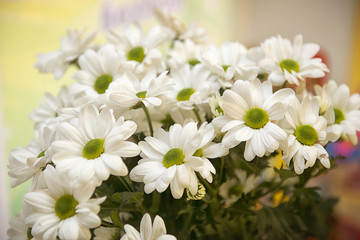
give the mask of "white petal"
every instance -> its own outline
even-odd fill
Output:
[[[144,215],[141,220],[140,227],[140,231],[141,239],[144,240],[152,240],[150,239],[152,232],[152,223],[151,218],[149,214],[144,214]]]
[[[162,218],[157,215],[156,215],[154,219],[152,237],[151,239],[157,239],[161,236],[166,234],[166,229],[165,224]]]
[[[260,157],[263,157],[266,151],[265,147],[261,139],[260,132],[259,130],[255,130],[257,131],[252,131],[254,132],[253,136],[250,141],[252,146],[252,148],[255,154]]]
[[[128,171],[128,170],[121,157],[110,154],[107,154],[105,153],[101,155],[102,160],[110,170],[111,174],[113,174],[117,176],[123,176],[127,175]]]
[[[79,234],[79,225],[76,219],[76,217],[73,217],[63,220],[63,223],[59,230],[59,235],[60,239],[64,239],[69,240],[77,239]]]

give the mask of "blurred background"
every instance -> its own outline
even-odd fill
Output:
[[[58,49],[60,38],[65,35],[67,29],[105,30],[111,28],[121,28],[138,19],[145,28],[156,24],[153,14],[154,6],[167,9],[185,23],[197,22],[200,26],[208,29],[213,42],[218,45],[225,40],[238,41],[247,46],[257,45],[268,37],[279,34],[292,40],[299,33],[303,34],[304,42],[313,42],[322,45],[319,54],[332,71],[321,81],[326,81],[331,78],[340,83],[345,83],[350,86],[352,93],[360,92],[360,0],[204,0],[61,0],[0,0],[0,208],[0,239],[6,239],[6,230],[8,226],[8,220],[22,209],[22,199],[28,188],[29,184],[23,184],[14,189],[10,189],[10,180],[7,174],[8,157],[11,149],[28,144],[33,136],[33,125],[27,116],[40,105],[45,91],[56,95],[62,85],[72,83],[71,75],[73,71],[69,70],[59,81],[55,81],[51,74],[39,74],[34,67],[36,60],[36,53],[44,53]],[[346,143],[329,146],[330,153],[346,155],[347,159],[342,161],[323,179],[317,180],[323,185],[324,193],[341,198],[336,208],[336,227],[331,239],[360,239],[360,146],[353,147]]]

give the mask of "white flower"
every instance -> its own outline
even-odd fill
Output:
[[[185,40],[189,39],[196,43],[204,43],[208,40],[208,35],[206,29],[197,27],[195,22],[191,24],[187,27],[167,11],[163,10],[158,9],[160,8],[155,8],[155,12],[156,16],[162,25],[166,26],[174,32],[174,38],[176,39]]]
[[[325,118],[319,115],[319,104],[316,98],[311,98],[308,96],[303,99],[301,105],[296,97],[291,97],[289,107],[284,119],[281,123],[281,126],[289,132],[288,141],[288,149],[284,153],[284,157],[286,165],[289,166],[292,159],[294,164],[294,169],[297,174],[301,174],[306,168],[311,167],[315,164],[316,159],[320,159],[320,161],[325,168],[330,168],[330,163],[328,154],[320,143],[321,142],[326,140],[326,130],[327,122]]]
[[[126,140],[136,131],[136,124],[131,121],[125,121],[122,117],[116,121],[111,111],[107,108],[102,109],[100,113],[95,106],[89,104],[82,108],[76,125],[65,122],[60,125],[60,135],[59,140],[53,143],[54,155],[52,159],[58,169],[62,172],[66,172],[72,177],[76,177],[83,183],[93,181],[97,185],[108,178],[110,174],[120,176],[124,176],[129,172],[121,157],[132,157],[138,155],[139,149],[137,145]]]
[[[215,171],[210,162],[205,164],[202,158],[194,155],[203,142],[203,138],[207,142],[203,132],[197,131],[197,123],[193,122],[189,122],[183,126],[175,124],[170,127],[169,132],[165,132],[161,127],[154,132],[154,137],[146,137],[145,141],[141,141],[139,145],[142,151],[141,155],[142,159],[138,161],[138,165],[133,168],[130,173],[130,177],[133,181],[145,183],[145,193],[152,193],[155,189],[159,192],[163,192],[168,188],[169,184],[173,197],[177,199],[181,197],[185,188],[188,188],[193,195],[197,194],[198,186],[198,180],[195,171],[200,172]],[[207,168],[206,170],[202,168]]]
[[[346,134],[349,140],[355,145],[357,144],[358,140],[356,132],[360,130],[360,121],[359,123],[360,115],[360,95],[356,94],[350,95],[350,90],[348,86],[344,84],[339,85],[333,80],[331,80],[321,88],[318,84],[314,87],[317,94],[322,104],[320,107],[320,111],[323,116],[327,119],[328,123],[327,131],[328,133],[328,140],[334,142],[340,137],[341,133]]]
[[[71,63],[76,63],[77,59],[85,50],[89,48],[90,42],[97,36],[95,31],[89,32],[83,39],[84,30],[80,31],[74,30],[68,30],[67,35],[61,39],[61,49],[56,51],[51,52],[44,54],[37,54],[38,61],[34,66],[39,69],[40,72],[49,73],[53,73],[55,78],[57,79],[61,78]]]
[[[199,63],[200,63],[201,50],[202,51],[204,46],[195,44],[194,42],[188,39],[184,40],[186,41],[178,41],[178,40],[174,42],[174,46],[173,48],[168,50],[169,59],[168,60],[168,65],[172,68],[179,68],[186,64],[189,64],[193,66]]]
[[[313,78],[319,78],[325,76],[325,72],[329,71],[327,67],[320,58],[314,58],[314,57],[321,47],[318,44],[310,43],[303,44],[303,38],[300,34],[295,37],[293,44],[287,39],[284,39],[280,36],[269,38],[261,45],[265,53],[265,58],[258,64],[269,73],[268,79],[276,86],[282,85],[286,80],[291,84],[299,85],[299,79],[303,81],[308,77]]]
[[[204,63],[211,72],[221,77],[218,79],[223,87],[231,87],[234,80],[238,79],[245,80],[249,80],[253,79],[257,76],[258,72],[258,67],[251,60],[247,58],[247,51],[246,47],[241,44],[237,42],[225,42],[219,49],[214,46],[208,47],[203,53],[200,60]]]
[[[211,75],[202,65],[198,64],[191,68],[188,64],[181,68],[175,69],[171,69],[170,76],[174,79],[176,84],[173,91],[168,97],[174,102],[176,102],[176,105],[182,109],[186,110],[190,110],[194,109],[195,105],[206,103],[209,97],[219,90],[220,86],[216,81],[216,77]]]
[[[11,151],[9,159],[9,176],[13,178],[13,182],[11,183],[11,187],[15,187],[31,178],[32,180],[31,190],[39,189],[44,188],[44,172],[47,171],[47,165],[51,163],[51,158],[52,154],[51,146],[52,142],[56,139],[56,132],[45,126],[41,126],[39,133],[39,142],[32,138],[30,144],[26,147],[18,147]]]
[[[31,210],[27,204],[23,204],[23,208],[21,212],[14,217],[10,219],[10,227],[7,232],[7,234],[10,240],[15,240],[34,239],[31,235],[31,230],[29,226],[25,224],[25,219],[28,214],[30,214]]]
[[[163,72],[158,78],[156,72],[154,68],[150,68],[142,79],[138,79],[134,74],[130,72],[126,73],[119,78],[116,83],[112,85],[108,92],[109,96],[109,100],[107,102],[107,106],[113,109],[128,109],[133,107],[141,101],[147,108],[161,105],[162,101],[161,97],[171,91],[174,85],[174,81],[167,76],[167,72]]]
[[[61,108],[69,108],[73,107],[72,95],[67,87],[63,86],[57,96],[55,97],[49,93],[45,93],[44,98],[45,98],[38,109],[33,111],[30,115],[30,119],[35,122],[35,132],[39,131],[40,125],[44,124],[51,129],[55,129],[57,125],[61,121],[65,119],[61,115]]]
[[[240,169],[235,169],[234,173],[236,178],[232,178],[221,185],[219,189],[219,194],[225,201],[225,205],[230,205],[236,202],[240,198],[242,194],[246,194],[253,190],[257,185],[259,182],[260,177],[255,175],[256,174],[249,174],[245,171]]]
[[[105,93],[109,86],[113,81],[118,72],[119,67],[124,60],[119,53],[117,53],[114,47],[110,45],[107,45],[96,52],[93,50],[87,50],[84,54],[80,56],[79,61],[80,70],[76,72],[72,77],[80,83],[72,87],[72,90],[76,92],[86,91],[90,98],[96,98]]]
[[[100,205],[105,199],[105,197],[98,199],[90,199],[95,188],[91,184],[83,185],[70,181],[67,176],[57,172],[53,167],[49,167],[49,171],[45,172],[45,177],[48,189],[27,193],[24,197],[24,202],[32,208],[32,213],[26,217],[25,223],[32,227],[31,234],[37,239],[51,239],[55,240],[58,235],[60,239],[91,239],[90,228],[94,228],[100,226],[101,220],[97,214],[100,209]]]
[[[213,116],[218,117],[224,115],[224,113],[219,104],[221,97],[219,92],[216,92],[215,95],[209,98],[208,101],[211,111],[213,115]]]
[[[273,94],[271,82],[266,81],[262,84],[257,78],[250,82],[239,80],[235,82],[232,90],[226,90],[223,95],[220,102],[220,106],[225,115],[214,119],[213,122],[215,126],[222,127],[221,131],[226,133],[222,141],[224,145],[231,148],[242,142],[246,142],[244,156],[247,161],[253,160],[255,156],[263,157],[267,153],[271,153],[278,149],[281,142],[287,139],[287,133],[275,123],[284,117],[286,111],[285,98],[293,94],[292,89],[281,89]]]
[[[162,56],[160,51],[155,48],[172,38],[172,33],[166,29],[159,26],[154,27],[150,29],[148,33],[145,36],[140,25],[136,21],[127,28],[123,34],[113,31],[109,32],[108,37],[109,42],[113,44],[122,52],[127,60],[121,67],[121,71],[133,71],[134,74],[138,75],[142,75],[146,72],[149,67],[154,67],[157,72],[163,72],[165,69],[165,63]]]
[[[163,219],[157,215],[154,219],[154,221],[152,224],[151,218],[149,214],[144,214],[140,224],[140,232],[136,230],[132,225],[126,224],[124,227],[126,234],[122,236],[121,240],[176,240],[176,238],[172,235],[166,234],[166,228]]]
[[[201,168],[199,172],[201,176],[209,182],[213,181],[212,174],[217,173],[214,167],[208,158],[216,158],[227,155],[229,153],[229,149],[225,147],[220,143],[216,143],[212,142],[215,137],[215,131],[213,125],[206,122],[199,127],[198,133],[202,135],[202,140],[198,148],[194,154],[194,156],[200,157],[204,163],[204,167]]]

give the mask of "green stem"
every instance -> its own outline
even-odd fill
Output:
[[[199,112],[197,107],[194,107],[193,112],[194,112],[199,123],[200,126],[202,123],[201,116],[200,118]]]
[[[127,174],[124,178],[128,185],[134,193],[135,191],[136,193],[133,183],[128,175]]]
[[[264,196],[270,193],[271,192],[273,192],[283,184],[284,180],[281,180],[280,182],[273,187],[268,189],[269,190],[265,192],[260,195],[259,198]]]
[[[118,178],[125,187],[126,188],[128,192],[132,192],[131,188],[129,187],[125,179],[124,179],[120,176],[118,176]]]
[[[205,186],[207,191],[211,192],[212,194],[212,195],[216,196],[217,192],[207,181],[202,178],[201,177],[202,182]]]
[[[218,187],[221,185],[222,181],[223,174],[224,168],[225,157],[221,157],[221,162],[220,171],[219,178]]]
[[[160,201],[160,193],[159,193],[156,191],[155,191],[151,194],[153,194],[152,197],[152,204],[150,210],[155,213],[157,213],[159,209]]]
[[[148,108],[143,104],[142,103],[142,107],[146,116],[149,127],[150,133],[152,137],[153,135],[153,128],[150,114]]]

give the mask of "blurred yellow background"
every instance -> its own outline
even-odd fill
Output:
[[[33,125],[28,116],[42,102],[44,91],[56,95],[62,84],[72,84],[71,75],[74,69],[70,69],[59,81],[55,81],[51,74],[39,74],[34,67],[36,60],[36,53],[44,53],[58,49],[60,38],[65,35],[67,29],[105,30],[108,25],[123,27],[132,19],[140,16],[140,23],[146,22],[146,26],[154,25],[155,21],[152,14],[152,6],[169,6],[178,18],[186,23],[197,21],[200,26],[208,28],[211,36],[216,44],[226,40],[239,41],[248,46],[254,45],[275,34],[279,34],[291,39],[298,33],[303,33],[304,41],[319,43],[324,51],[332,71],[331,77],[337,81],[348,83],[353,92],[359,92],[360,85],[360,1],[352,0],[341,1],[335,0],[295,0],[291,1],[285,0],[150,0],[76,0],[0,0],[0,128],[1,192],[1,235],[6,230],[7,216],[13,216],[20,211],[22,204],[22,197],[29,185],[25,183],[14,189],[9,189],[10,180],[7,176],[8,157],[11,149],[28,144],[33,136]],[[131,10],[136,13],[137,9],[143,13],[115,18],[117,9],[121,15]]]

